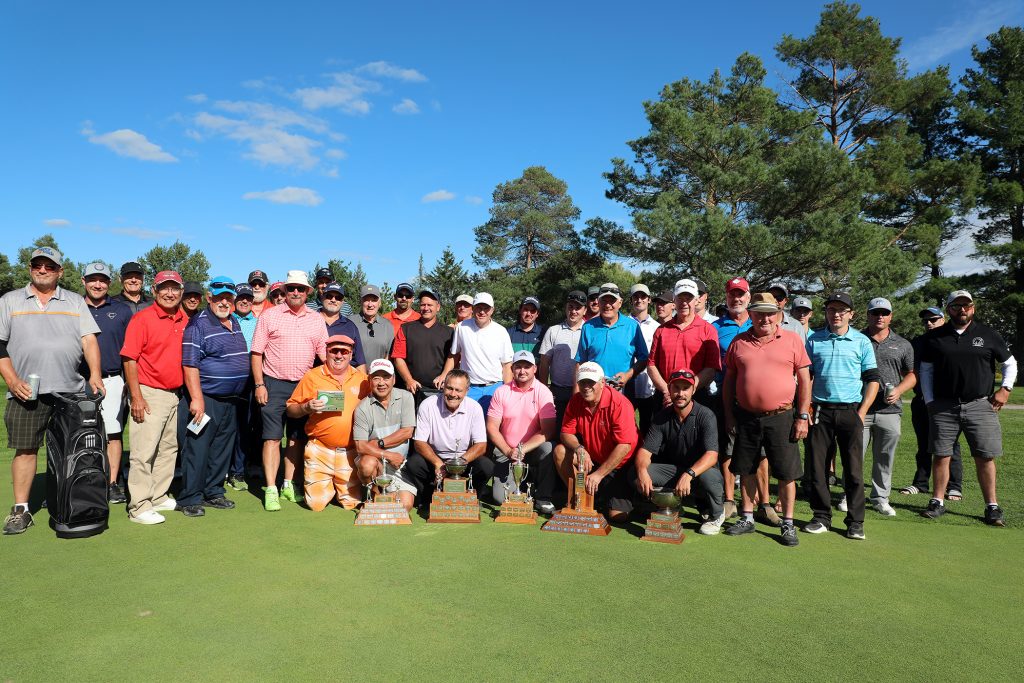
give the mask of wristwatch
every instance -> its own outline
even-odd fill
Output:
[[[263,383],[258,383],[254,385],[254,388],[258,388],[265,387],[265,384]]]
[[[691,468],[686,471],[686,472],[690,477],[691,475],[691,479],[695,479],[697,475],[696,475],[695,471]]]
[[[808,413],[799,413],[796,417],[796,419],[801,420],[809,420],[810,417]]]
[[[380,449],[384,450],[385,448],[384,440],[380,437],[377,441],[377,444]]]

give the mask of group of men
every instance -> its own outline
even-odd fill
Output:
[[[372,480],[385,471],[405,509],[428,504],[450,458],[468,461],[477,492],[499,505],[513,489],[512,462],[527,461],[537,512],[550,515],[568,496],[567,484],[580,470],[600,509],[614,522],[627,521],[638,503],[665,486],[693,499],[703,534],[718,534],[729,517],[740,515],[725,534],[750,534],[757,520],[779,527],[783,545],[798,545],[793,514],[799,480],[808,494],[813,515],[803,531],[825,533],[832,525],[831,460],[839,451],[847,538],[864,539],[864,455],[872,443],[871,502],[880,515],[896,515],[889,501],[904,392],[914,389],[914,423],[919,442],[917,475],[901,493],[924,493],[933,470],[934,494],[923,515],[934,518],[944,513],[944,499],[962,494],[957,438],[963,432],[975,459],[989,524],[1004,522],[996,498],[995,458],[1002,454],[997,411],[1006,403],[1017,367],[1000,335],[973,319],[974,301],[965,290],[951,293],[944,312],[932,307],[921,313],[927,332],[910,343],[891,330],[892,306],[884,297],[870,300],[864,329],[854,329],[855,303],[842,291],[825,298],[825,327],[809,330],[812,303],[777,284],[758,294],[740,276],[725,283],[725,310],[717,317],[707,312],[708,286],[698,278],[685,278],[654,298],[645,284],[634,285],[626,295],[613,283],[567,293],[563,320],[544,329],[537,297],[523,297],[515,324],[506,329],[492,319],[495,300],[486,292],[457,297],[458,320],[447,326],[438,317],[442,302],[436,292],[402,283],[395,290],[396,307],[383,314],[379,287],[366,284],[350,307],[328,269],[317,271],[313,286],[299,269],[274,284],[258,269],[239,285],[221,275],[200,291],[205,308],[176,271],[157,272],[150,297],[142,288],[142,266],[130,261],[121,268],[122,294],[109,297],[112,274],[104,263],[91,263],[84,270],[85,298],[59,287],[63,256],[45,246],[31,253],[31,283],[0,298],[0,370],[11,392],[5,416],[13,457],[14,503],[3,533],[18,534],[33,524],[27,498],[55,393],[89,391],[101,395],[111,469],[109,501],[125,503],[130,521],[158,525],[169,510],[200,518],[208,508],[231,509],[224,487],[247,489],[246,462],[260,460],[264,506],[270,512],[301,499],[315,512],[335,501],[348,510],[360,505]],[[121,437],[130,413],[132,444],[125,492],[120,486]],[[176,498],[168,496],[177,465],[182,479]],[[769,476],[778,480],[778,501],[770,501]],[[1001,364],[1002,387],[993,393],[995,364]],[[39,375],[38,395],[32,395],[28,375]],[[733,503],[736,478],[741,488],[740,508]]]

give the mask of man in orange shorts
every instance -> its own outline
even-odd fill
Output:
[[[353,419],[357,405],[369,392],[367,375],[351,366],[352,354],[355,344],[353,339],[345,335],[333,335],[326,341],[326,364],[311,369],[301,378],[287,403],[286,411],[289,417],[296,418],[308,417],[305,428],[308,440],[304,453],[304,496],[308,507],[314,511],[322,511],[335,496],[339,504],[346,509],[354,509],[361,500],[361,484],[353,472],[356,455],[353,438]]]

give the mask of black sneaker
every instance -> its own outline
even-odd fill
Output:
[[[926,509],[920,513],[922,517],[933,519],[940,517],[946,512],[944,505],[939,501],[933,498]],[[987,520],[987,511],[986,513],[986,522]]]
[[[829,527],[822,522],[816,519],[814,519],[803,527],[804,532],[812,534],[821,534],[829,531]]]
[[[534,505],[536,512],[546,515],[552,515],[557,511],[555,506],[550,500],[538,500]]]
[[[1001,527],[1005,526],[1003,511],[997,506],[986,506],[984,517],[985,524]]]
[[[122,488],[115,482],[109,485],[108,490],[108,504],[125,504],[127,500]]]
[[[203,506],[198,504],[194,505],[187,505],[178,507],[186,517],[201,517],[205,515],[205,510]]]
[[[206,499],[203,505],[217,509],[232,509],[235,507],[235,503],[223,496],[219,496],[211,499]]]
[[[796,547],[799,543],[795,526],[793,523],[782,522],[780,541],[782,545],[789,547]]]
[[[755,532],[755,524],[753,521],[749,520],[744,517],[729,527],[725,532],[726,535],[735,536]]]
[[[28,528],[34,525],[34,521],[31,514],[27,509],[19,512],[17,507],[12,507],[11,514],[6,517],[2,532],[5,535],[14,535],[23,533]]]
[[[864,540],[865,538],[863,523],[859,522],[850,522],[847,527],[846,536],[847,538],[857,540]]]

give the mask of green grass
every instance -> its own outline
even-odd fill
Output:
[[[1022,663],[1024,540],[1024,469],[1018,456],[1024,443],[1024,411],[1006,411],[1001,415],[1007,454],[1000,462],[1000,497],[1008,519],[1007,529],[986,528],[973,468],[966,474],[965,499],[937,523],[916,516],[927,496],[892,498],[900,514],[892,520],[867,512],[865,543],[846,540],[837,533],[800,537],[801,547],[789,550],[774,542],[775,530],[739,538],[698,536],[690,526],[683,546],[643,543],[627,530],[617,529],[607,538],[573,538],[518,525],[428,525],[418,518],[412,527],[389,529],[354,528],[353,513],[331,507],[319,515],[286,503],[281,513],[266,514],[253,494],[230,493],[240,506],[192,520],[172,512],[160,527],[132,526],[118,507],[107,533],[89,540],[59,541],[48,528],[44,509],[26,535],[0,538],[0,610],[6,625],[0,645],[0,681],[145,679],[226,680],[288,679],[455,680],[838,680],[858,678],[913,680],[1017,680]],[[914,441],[908,420],[894,484],[910,483]],[[11,505],[10,486],[3,486],[0,505]],[[4,449],[0,465],[7,473],[12,451]],[[799,504],[798,519],[809,519],[806,503]]]

